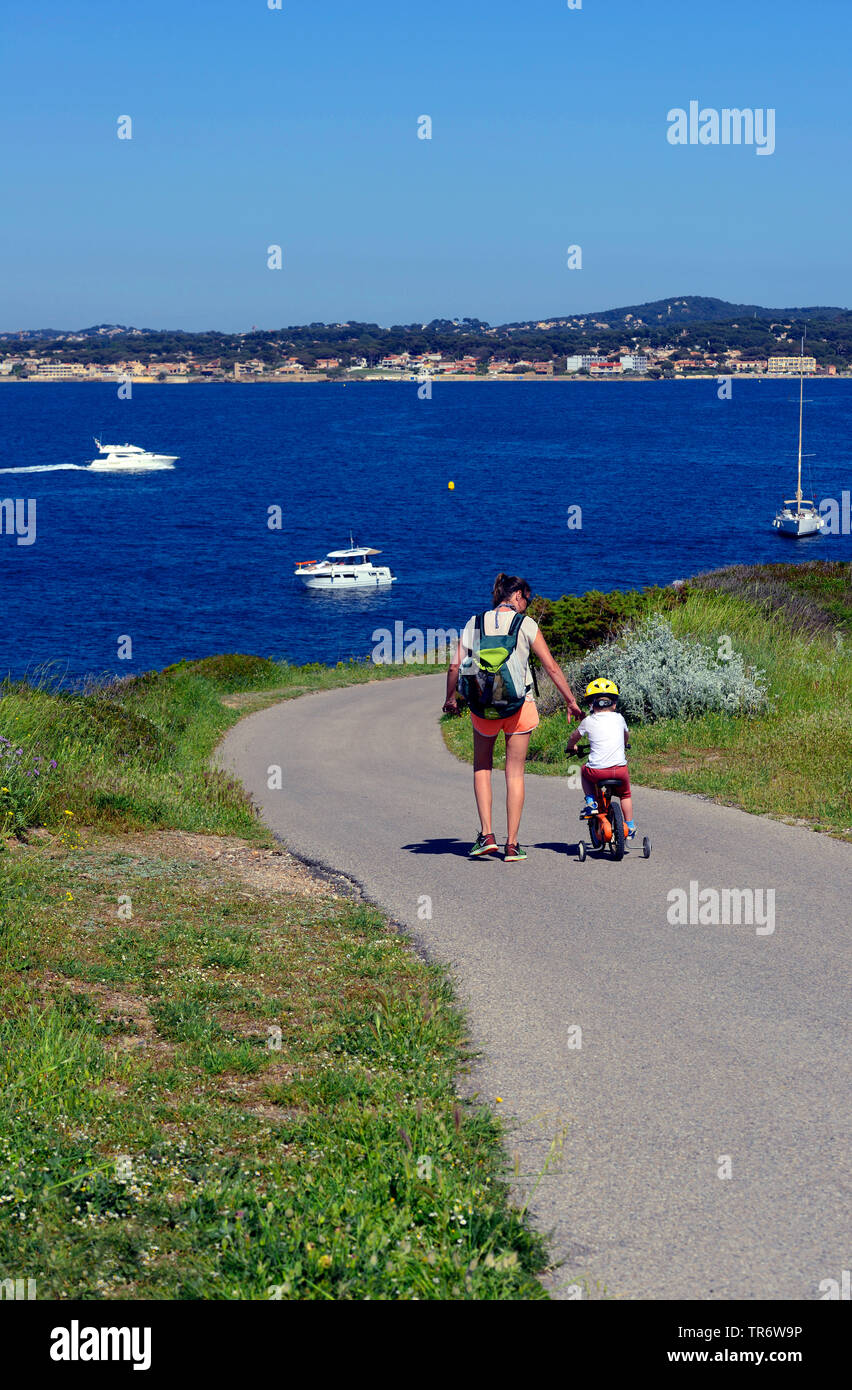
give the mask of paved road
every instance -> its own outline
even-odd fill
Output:
[[[447,753],[437,725],[444,677],[421,676],[304,697],[250,716],[230,731],[218,755],[254,795],[268,824],[297,854],[349,874],[434,957],[451,964],[482,1055],[472,1086],[511,1121],[510,1140],[537,1225],[552,1232],[560,1268],[547,1282],[555,1297],[612,1295],[639,1299],[807,1299],[850,1264],[848,998],[852,847],[811,833],[672,793],[638,791],[636,817],[655,845],[649,861],[634,852],[621,863],[576,860],[580,795],[561,779],[530,776],[521,836],[530,853],[526,863],[470,862],[465,856],[476,829],[470,770]],[[775,889],[774,932],[747,925],[671,925],[669,893],[694,881],[703,888]],[[283,767],[283,790],[267,790],[267,767]],[[422,896],[431,898],[432,920],[418,919]]]

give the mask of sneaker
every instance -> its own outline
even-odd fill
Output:
[[[511,844],[507,842],[504,852],[504,860],[507,862],[518,862],[527,858],[527,853],[520,844]]]
[[[469,857],[482,857],[491,854],[495,854],[499,852],[498,846],[495,838],[493,834],[483,835],[480,831],[474,844],[469,852]]]
[[[592,800],[587,800],[582,809],[580,815],[580,819],[588,819],[598,814],[598,810],[597,803]]]
[[[634,822],[625,822],[625,834],[627,839],[633,839],[636,835],[636,827]]]

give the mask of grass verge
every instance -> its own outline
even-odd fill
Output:
[[[270,842],[238,786],[207,771],[208,755],[246,694],[259,701],[375,676],[374,668],[288,671],[232,658],[185,665],[101,691],[71,696],[7,685],[0,708],[12,752],[6,760],[6,831],[12,806],[20,834],[0,842],[0,1278],[34,1278],[39,1299],[537,1299],[547,1297],[535,1276],[545,1263],[544,1243],[510,1201],[499,1125],[485,1106],[459,1099],[455,1080],[468,1066],[470,1046],[445,973],[422,960],[380,913],[315,878]]]

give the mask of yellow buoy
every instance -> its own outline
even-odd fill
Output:
[[[453,481],[449,481],[448,484],[448,489],[450,490],[454,490],[455,484]]]

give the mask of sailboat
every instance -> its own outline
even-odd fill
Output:
[[[819,512],[813,500],[804,499],[802,492],[802,434],[803,412],[803,378],[804,336],[801,341],[800,364],[800,381],[797,488],[795,498],[785,500],[781,509],[776,515],[772,523],[773,528],[781,534],[797,537],[811,536],[822,532],[826,524],[825,520]]]

